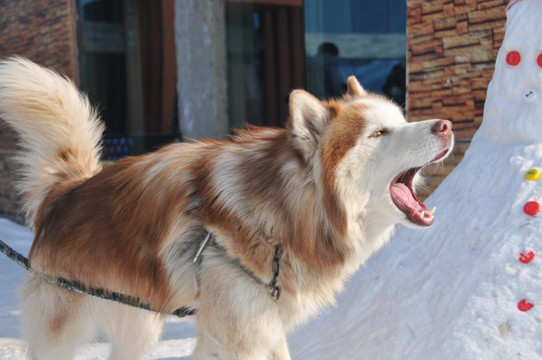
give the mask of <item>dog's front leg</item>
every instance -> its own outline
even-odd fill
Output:
[[[208,359],[265,360],[290,360],[286,338],[279,310],[280,303],[276,302],[271,296],[268,288],[251,277],[236,264],[212,248],[208,248],[204,253],[200,275],[200,305],[197,315],[197,345],[192,358],[197,360]]]
[[[285,334],[284,335],[280,342],[274,348],[271,353],[270,360],[289,360],[291,359]]]
[[[192,356],[195,360],[211,359],[232,360],[290,360],[290,357],[285,335],[282,329],[279,318],[274,316],[270,320],[267,314],[251,315],[247,318],[238,317],[232,321],[232,310],[222,306],[219,310],[229,313],[225,316],[215,313],[205,313],[199,312],[197,316],[197,345]],[[248,307],[244,310],[250,311]]]

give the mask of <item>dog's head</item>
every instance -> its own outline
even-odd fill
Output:
[[[294,143],[312,169],[314,176],[321,183],[323,201],[329,216],[337,216],[336,211],[343,211],[350,222],[371,215],[369,221],[380,222],[384,225],[399,223],[414,227],[431,225],[434,220],[433,213],[414,195],[419,171],[428,164],[445,158],[452,151],[453,143],[452,124],[446,120],[430,120],[413,123],[407,123],[400,108],[386,98],[366,92],[352,75],[348,80],[348,93],[340,100],[320,101],[304,91],[296,90],[290,96],[290,116],[289,129]],[[332,206],[335,201],[341,206]]]

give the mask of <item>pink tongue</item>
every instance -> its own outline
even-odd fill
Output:
[[[401,183],[397,183],[392,185],[392,189],[391,190],[397,199],[401,201],[401,203],[408,207],[417,211],[420,210],[425,210],[413,196],[409,188],[405,184]]]

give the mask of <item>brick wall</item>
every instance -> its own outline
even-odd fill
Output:
[[[16,193],[13,187],[13,183],[16,179],[16,165],[13,159],[13,155],[15,155],[15,144],[16,138],[13,132],[4,123],[0,121],[0,215],[17,216],[19,212],[19,205]]]
[[[506,0],[436,0],[432,1],[411,0],[407,1],[408,82],[408,114],[410,119],[414,121],[437,117],[453,120],[456,134],[462,138],[471,138],[482,121],[483,109],[487,86],[493,75],[495,58],[504,36],[504,29]]]
[[[10,55],[20,55],[25,56],[36,62],[56,69],[65,73],[72,78],[76,78],[76,37],[74,19],[73,0],[0,0],[0,59]]]
[[[56,69],[75,79],[77,72],[75,20],[72,0],[0,0],[0,59],[13,55],[20,55],[25,56],[36,62]],[[15,134],[0,121],[0,215],[14,217],[19,215],[19,206],[13,184],[16,178],[16,166],[12,159],[15,151]]]
[[[408,114],[409,120],[414,121],[435,118],[448,119],[454,121],[454,131],[458,139],[470,139],[481,124],[487,87],[493,75],[495,59],[504,36],[505,10],[507,0],[407,0],[407,28]],[[428,188],[422,192],[421,197],[428,196],[461,159],[469,143],[461,140],[454,155],[445,161],[444,165],[427,168]]]

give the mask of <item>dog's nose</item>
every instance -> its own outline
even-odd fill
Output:
[[[433,125],[431,129],[432,133],[433,133],[438,136],[448,136],[451,134],[452,130],[452,125],[451,121],[447,120],[437,120]]]

